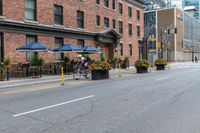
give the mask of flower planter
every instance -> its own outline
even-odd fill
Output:
[[[165,70],[165,65],[161,64],[160,65],[156,65],[158,71],[159,70]]]
[[[92,80],[98,80],[105,79],[109,79],[109,71],[107,70],[94,70],[91,72],[92,76]]]
[[[137,67],[137,73],[147,73],[148,72],[148,68],[141,67]]]

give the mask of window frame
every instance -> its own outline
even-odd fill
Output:
[[[116,10],[116,0],[112,0],[112,9],[115,10]]]
[[[123,51],[123,43],[120,43],[119,47],[120,45],[120,56],[123,56],[124,52]]]
[[[137,37],[140,37],[141,35],[140,30],[140,26],[137,26]]]
[[[112,28],[115,29],[116,29],[116,20],[114,19],[112,19]]]
[[[123,34],[123,21],[119,21],[119,33],[122,34]]]
[[[61,25],[63,25],[63,7],[59,5],[54,5],[54,24]],[[61,12],[60,10],[61,14],[56,14],[55,10],[56,6],[58,8],[60,8]],[[62,21],[57,23],[56,17],[60,17],[60,21]]]
[[[35,43],[33,42],[38,42],[38,36],[36,35],[26,35],[26,44]],[[29,62],[32,60],[30,59],[29,58],[30,54],[31,56],[35,53],[31,52],[26,52],[26,61]],[[32,42],[28,42],[28,38],[34,38],[35,41]],[[37,54],[37,53],[36,52],[36,54]]]
[[[96,4],[99,5],[100,4],[100,0],[96,0]]]
[[[110,24],[109,26],[109,18],[104,17],[104,28],[109,28]],[[106,22],[107,19],[107,27],[106,25],[105,21]]]
[[[100,26],[101,22],[100,16],[98,15],[96,15],[96,26]]]
[[[104,7],[109,8],[109,0],[103,0],[104,2],[103,6],[104,4]]]
[[[25,19],[28,20],[33,21],[37,21],[37,0],[25,0],[25,13],[24,11],[25,15]],[[29,1],[34,1],[34,9],[30,8],[29,9],[26,5],[26,1],[27,3]],[[28,13],[26,12],[32,12],[33,14],[33,18],[32,19],[28,18],[27,18],[26,14]]]
[[[129,56],[133,56],[133,48],[132,44],[129,44]]]
[[[119,14],[122,15],[123,15],[123,4],[119,2],[118,5]]]
[[[4,1],[0,0],[0,8],[1,6],[0,11],[0,16],[3,16],[3,2]]]
[[[132,7],[128,6],[128,15],[131,19],[132,17]]]
[[[136,11],[137,13],[137,20],[140,20],[140,10],[137,9]]]
[[[128,32],[129,36],[132,36],[132,24],[130,23],[128,23]]]
[[[54,40],[55,38],[54,42],[57,49],[58,48],[62,46],[64,45],[64,39],[60,37],[55,37]],[[55,53],[55,61],[59,61],[63,59],[64,57],[64,53]],[[58,42],[57,44],[56,40],[60,40],[58,41],[62,42],[58,44],[62,44],[58,47],[57,46]],[[57,56],[58,54],[60,58],[58,59],[57,60]]]
[[[77,28],[85,29],[84,28],[84,12],[79,10],[77,10]],[[79,16],[80,15],[82,16]]]
[[[83,39],[77,39],[77,46],[80,47],[81,46],[82,49],[85,45],[85,40]],[[82,44],[82,47],[81,45],[78,44]],[[79,43],[80,42],[82,43]]]

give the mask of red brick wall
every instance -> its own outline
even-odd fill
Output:
[[[116,31],[118,31],[118,20],[122,20],[124,25],[123,29],[124,29],[121,41],[122,43],[123,41],[124,55],[122,58],[127,57],[129,53],[128,44],[132,44],[133,48],[133,56],[129,57],[132,62],[138,58],[138,39],[142,39],[137,37],[137,25],[140,25],[141,37],[144,35],[143,30],[143,24],[144,26],[143,17],[143,13],[142,9],[137,6],[122,0],[123,6],[123,13],[122,17],[119,17],[118,12],[118,0],[116,0],[116,11],[112,10],[112,0],[110,3],[109,9],[103,6],[103,0],[100,0],[100,5],[96,5],[96,0],[85,0],[84,2],[80,0],[51,0],[47,2],[46,0],[37,0],[37,23],[46,25],[50,25],[54,26],[54,4],[63,6],[64,26],[63,27],[77,29],[76,18],[76,14],[77,10],[84,11],[85,20],[84,18],[85,26],[85,31],[91,31],[96,32],[100,31],[104,29],[104,17],[109,18],[109,24],[112,29],[112,19],[116,19]],[[24,16],[24,0],[3,0],[4,10],[3,8],[5,18],[10,19],[26,22]],[[5,48],[5,55],[9,55],[12,56],[13,52],[16,53],[13,49],[11,54],[9,50],[13,48],[7,48],[13,45],[16,47],[20,45],[25,43],[25,35],[21,35],[13,34],[6,33],[5,38],[8,38],[5,43],[6,47]],[[38,41],[47,45],[50,47],[54,47],[54,37],[38,37]],[[131,36],[128,35],[128,22],[132,23],[133,31],[133,35]],[[76,44],[78,40],[74,39],[65,38],[65,43],[71,43]],[[99,15],[101,18],[101,26],[97,27],[96,24],[96,15]],[[52,54],[41,54],[47,58],[48,58],[48,61],[53,61],[54,57]],[[132,19],[129,19],[128,14],[128,5],[132,7]],[[136,10],[139,9],[141,14],[140,21],[137,21],[136,16]],[[87,44],[95,46],[95,43],[90,41],[86,41],[86,45]],[[21,61],[21,59],[15,61]],[[72,55],[73,57],[77,55]]]

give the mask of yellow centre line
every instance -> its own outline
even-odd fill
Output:
[[[30,89],[29,88],[20,90],[13,91],[9,91],[0,93],[0,95],[11,94],[21,93],[30,92],[38,91],[50,89],[53,89],[57,87],[61,87],[58,85],[53,85],[49,86],[45,86],[41,88],[42,87],[38,88],[34,88]],[[33,87],[34,87],[34,86],[33,85]]]

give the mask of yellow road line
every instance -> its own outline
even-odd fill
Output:
[[[21,93],[30,92],[38,91],[45,90],[52,89],[56,87],[61,87],[58,85],[51,85],[50,87],[48,86],[44,87],[40,88],[42,87],[34,89],[28,89],[30,88],[20,90],[12,91],[4,92],[0,93],[0,95],[11,94]]]

